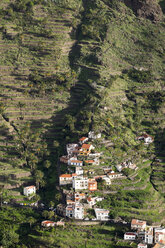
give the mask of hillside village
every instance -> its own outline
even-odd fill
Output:
[[[97,151],[93,145],[94,141],[101,138],[101,133],[97,134],[93,132],[89,132],[87,137],[80,138],[78,143],[66,144],[66,150],[67,154],[60,157],[59,159],[62,165],[63,163],[67,169],[67,173],[59,175],[59,188],[62,193],[64,199],[62,203],[58,204],[54,210],[59,217],[66,218],[56,222],[49,220],[42,221],[41,225],[47,228],[57,226],[65,226],[65,222],[70,219],[79,221],[79,220],[88,222],[89,220],[92,226],[92,222],[107,222],[111,221],[110,216],[110,211],[106,209],[100,208],[96,205],[105,199],[100,196],[99,192],[103,191],[105,186],[107,191],[109,186],[117,179],[123,180],[127,177],[121,172],[125,167],[135,171],[139,168],[131,161],[125,161],[119,165],[115,166],[117,172],[113,171],[111,167],[105,167],[101,162],[100,157],[104,155]],[[165,248],[165,228],[161,226],[156,226],[148,225],[145,220],[132,219],[130,224],[124,221],[123,223],[130,227],[130,231],[124,233],[123,241],[136,242],[137,244],[137,248],[145,248],[149,247],[158,248]],[[146,145],[152,143],[154,138],[146,134],[143,134],[136,139],[138,140],[143,140]],[[24,194],[28,196],[30,194],[35,194],[36,192],[35,186],[24,187]],[[95,170],[96,165],[102,167],[102,174],[98,174]],[[101,184],[104,187],[100,187]]]

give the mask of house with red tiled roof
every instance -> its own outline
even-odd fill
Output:
[[[52,221],[48,220],[44,220],[46,221],[42,221],[41,224],[43,227],[52,227],[56,225],[56,223]]]
[[[33,194],[36,194],[36,186],[32,185],[30,186],[24,187],[23,192],[23,193],[25,196],[29,196]]]
[[[136,219],[132,219],[131,224],[131,229],[139,230],[143,231],[146,227],[146,221]]]
[[[81,145],[88,141],[88,137],[83,137],[79,139],[79,142]]]
[[[94,148],[92,144],[83,144],[79,152],[79,155],[87,156],[91,151],[91,150],[95,149]]]
[[[61,174],[59,178],[59,184],[61,185],[65,185],[72,184],[72,179],[76,177],[78,175],[75,173],[73,174]]]

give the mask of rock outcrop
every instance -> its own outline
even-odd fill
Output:
[[[125,0],[125,4],[129,7],[133,9],[133,10],[137,16],[149,19],[156,22],[161,20],[163,15],[162,10],[158,3],[157,4],[156,0]]]

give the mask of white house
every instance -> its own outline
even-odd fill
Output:
[[[153,231],[153,227],[148,227],[147,225],[147,228],[145,232],[145,240],[144,238],[145,243],[149,244],[153,244],[154,238]]]
[[[82,161],[75,159],[70,159],[72,160],[68,160],[68,165],[75,166],[83,166],[83,161]]]
[[[41,224],[43,227],[52,227],[56,225],[56,223],[52,221],[46,220],[44,221],[42,221]]]
[[[80,176],[78,176],[72,180],[72,186],[75,190],[79,190],[88,189],[88,178],[86,177]]]
[[[138,140],[144,140],[145,144],[149,144],[153,142],[154,141],[153,137],[147,134],[142,134],[142,135],[137,137]]]
[[[90,131],[88,134],[88,138],[91,139],[97,139],[101,138],[101,133],[96,134],[94,131]]]
[[[136,238],[136,234],[132,232],[128,232],[124,234],[124,240],[135,240]]]
[[[60,174],[59,180],[59,184],[62,185],[72,184],[72,174],[62,174],[61,176]]]
[[[71,218],[75,217],[74,216],[74,205],[67,205],[66,208],[66,217]]]
[[[108,221],[109,219],[109,210],[97,208],[93,209],[95,210],[96,219],[102,221]]]
[[[84,217],[84,208],[82,204],[78,203],[75,204],[74,214],[74,218],[77,219],[83,219]]]
[[[137,247],[138,248],[147,248],[147,244],[145,244],[139,243]]]
[[[137,230],[138,228],[138,230],[143,231],[146,227],[146,221],[136,219],[132,219],[131,224],[131,229],[133,229]]]
[[[108,173],[108,176],[110,179],[114,179],[121,178],[124,176],[122,175],[124,174],[120,173],[110,172],[112,173]]]
[[[157,243],[160,242],[162,239],[165,243],[165,228],[163,227],[156,227],[158,228],[154,228],[154,243]]]
[[[78,203],[75,204],[73,205],[74,204],[66,206],[66,217],[71,218],[79,219],[83,219],[84,217],[84,208],[82,204]]]
[[[28,195],[36,194],[36,188],[33,184],[32,186],[24,187],[23,192],[25,196],[30,196]]]
[[[83,171],[82,167],[76,167],[75,173],[79,176],[79,175],[83,175]]]

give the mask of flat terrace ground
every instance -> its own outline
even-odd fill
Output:
[[[48,245],[48,242],[50,246],[53,243],[63,248],[73,247],[78,248],[89,247],[87,248],[100,247],[118,248],[121,247],[132,247],[132,248],[136,247],[136,244],[132,242],[124,242],[123,240],[124,232],[122,231],[130,230],[126,227],[125,227],[117,225],[110,225],[106,224],[94,226],[74,226],[74,224],[68,223],[66,223],[66,227],[63,229],[57,227],[55,232],[54,228],[50,231],[42,230],[38,231],[38,236],[31,235],[31,239],[32,238],[34,242],[42,242]],[[68,237],[68,233],[69,231],[70,235]],[[114,241],[114,237],[115,235],[115,239]],[[44,247],[44,244],[43,246],[40,247]]]

